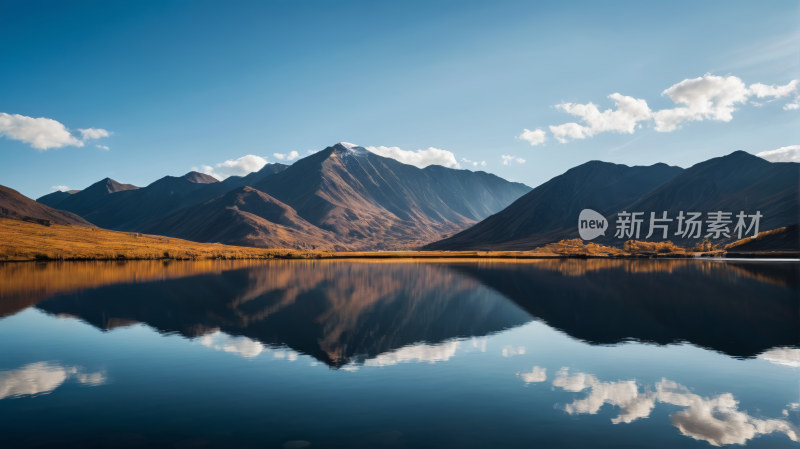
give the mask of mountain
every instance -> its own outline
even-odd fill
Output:
[[[37,219],[48,220],[57,224],[79,226],[93,227],[93,225],[81,217],[69,212],[54,209],[31,199],[10,188],[0,185],[0,217],[6,215],[20,217],[29,217]]]
[[[231,176],[217,183],[211,183],[204,187],[189,193],[182,201],[179,207],[186,207],[202,203],[211,199],[216,198],[234,189],[247,186],[251,187],[263,179],[268,176],[286,169],[288,165],[277,163],[266,164],[261,170],[249,174],[243,177],[237,176]]]
[[[163,218],[156,219],[137,228],[144,233],[170,236],[199,242],[214,242],[232,245],[272,248],[313,248],[343,250],[348,249],[330,232],[321,230],[298,216],[294,209],[258,190],[246,186],[234,189],[219,197],[200,204],[184,208]]]
[[[737,223],[736,215],[743,211],[749,215],[758,211],[764,216],[760,220],[760,232],[800,223],[800,163],[788,162],[770,162],[743,151],[737,151],[728,155],[696,164],[658,187],[626,207],[627,211],[644,212],[645,221],[642,226],[642,239],[648,230],[650,213],[655,212],[658,218],[665,210],[669,218],[676,218],[680,211],[702,212],[704,221],[709,219],[707,213],[716,211],[731,212],[733,222],[728,226],[732,232]],[[668,239],[677,242],[688,243],[699,239],[685,239],[675,235],[677,223],[672,221]],[[613,227],[612,232],[606,234],[606,238],[597,239],[599,244],[613,239]],[[618,210],[608,217],[610,224],[616,223]],[[661,240],[661,232],[656,232],[650,240]],[[718,242],[737,240],[732,234],[730,238],[721,238]],[[707,226],[703,226],[703,236],[707,233]],[[750,225],[750,218],[745,223]]]
[[[324,230],[332,232],[355,249],[399,249],[414,248],[451,233],[457,232],[501,210],[517,198],[531,189],[523,184],[509,182],[489,173],[430,166],[422,169],[371,153],[362,147],[340,143],[298,161],[288,168],[255,184],[255,188],[294,208],[303,219]]]
[[[143,188],[121,184],[107,178],[74,195],[60,203],[60,207],[80,215],[89,220],[95,220],[97,226],[108,229],[126,231],[135,231],[139,225],[153,218],[174,211],[188,193],[219,181],[212,177],[194,171],[180,177],[166,176]]]
[[[36,201],[47,206],[54,208],[59,203],[73,194],[80,192],[80,190],[71,190],[67,191],[56,191],[36,199]]]
[[[414,248],[462,230],[499,211],[531,189],[523,184],[509,182],[489,173],[432,166],[422,169],[370,153],[361,146],[338,144],[288,165],[268,164],[259,171],[243,177],[230,177],[221,182],[209,176],[194,172],[179,178],[165,177],[141,189],[120,191],[97,198],[83,200],[93,186],[62,201],[64,209],[79,214],[101,227],[114,230],[153,233],[205,242],[222,242],[261,247],[278,246],[332,248],[359,250]],[[266,204],[283,209],[281,221],[273,221],[277,215],[263,212]]]
[[[577,235],[577,219],[582,209],[589,208],[605,216],[616,212],[683,171],[681,168],[659,163],[651,166],[630,166],[597,161],[590,161],[554,178],[529,192],[498,213],[484,220],[471,228],[449,238],[429,244],[424,248],[431,250],[525,250]]]
[[[748,215],[761,212],[760,232],[796,224],[800,221],[800,197],[797,192],[800,181],[800,163],[773,163],[740,150],[725,156],[711,159],[685,170],[660,164],[647,167],[629,167],[594,161],[576,167],[538,187],[498,214],[459,234],[426,246],[429,250],[524,250],[563,239],[578,238],[577,225],[579,212],[585,208],[593,209],[608,219],[609,230],[592,242],[607,245],[620,245],[625,239],[615,238],[617,214],[622,211],[643,213],[639,240],[646,240],[651,212],[660,218],[665,210],[670,221],[667,239],[682,245],[693,245],[707,235],[708,213],[717,211],[730,212],[733,222],[728,227],[732,233],[737,221],[735,215],[744,210]],[[687,238],[677,235],[677,217],[680,211],[702,212],[703,230],[701,238]],[[731,233],[729,238],[720,238],[713,243],[723,244],[736,240],[737,236]],[[663,241],[663,231],[657,230],[648,240]]]

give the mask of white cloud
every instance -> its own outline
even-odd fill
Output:
[[[64,192],[70,190],[67,186],[61,185],[57,185],[59,186],[53,186],[51,187],[52,189]]]
[[[110,137],[111,133],[103,129],[87,128],[89,129],[77,129],[82,135],[82,140],[97,139],[105,137]]]
[[[0,113],[0,134],[12,139],[22,141],[28,144],[33,148],[41,150],[46,150],[52,148],[59,148],[65,146],[70,146],[83,147],[83,142],[75,138],[64,125],[54,120],[45,118],[34,118],[16,114],[12,115],[4,113]]]
[[[525,382],[528,383],[535,383],[542,382],[546,381],[546,368],[542,368],[535,365],[530,373],[520,373],[516,374]]]
[[[100,145],[96,145],[96,147],[104,150],[109,150],[109,147],[107,146]]]
[[[231,159],[213,166],[202,165],[200,171],[214,177],[220,181],[232,176],[244,176],[248,174],[259,170],[269,163],[266,159],[255,155],[248,155],[235,159]]]
[[[596,104],[561,103],[555,107],[581,119],[581,123],[568,123],[549,127],[555,138],[561,143],[565,143],[570,139],[583,139],[594,136],[598,133],[611,131],[632,134],[641,126],[641,122],[652,121],[659,132],[670,132],[680,128],[684,122],[710,120],[726,122],[731,121],[738,105],[746,104],[751,97],[780,99],[794,94],[798,88],[798,80],[793,80],[785,85],[765,85],[757,82],[749,87],[739,78],[731,75],[725,76],[716,76],[709,73],[701,77],[683,80],[663,91],[661,96],[667,96],[680,107],[652,111],[644,100],[615,93],[607,97],[615,101],[616,110],[608,109],[601,112]],[[783,106],[787,110],[800,108],[796,101]],[[753,101],[753,105],[760,106],[764,103]]]
[[[710,398],[705,398],[693,393],[686,387],[670,380],[663,379],[655,384],[655,392],[645,387],[642,392],[634,380],[611,382],[601,382],[593,375],[582,373],[569,375],[568,368],[562,368],[557,374],[552,386],[560,387],[569,392],[578,392],[590,389],[586,397],[566,405],[564,410],[570,414],[596,414],[605,403],[619,407],[620,413],[611,423],[629,423],[637,419],[648,417],[658,402],[685,408],[670,416],[673,424],[683,435],[718,446],[733,444],[744,444],[749,440],[762,435],[777,432],[784,433],[794,442],[800,441],[796,428],[785,419],[757,419],[738,409],[738,402],[731,393],[723,393]]]
[[[798,80],[793,80],[786,85],[782,86],[773,85],[769,86],[759,83],[752,84],[749,88],[750,93],[758,98],[773,97],[777,99],[792,95],[797,90]]]
[[[515,162],[520,164],[524,164],[526,160],[518,157],[507,155],[502,155],[503,163],[503,165],[511,165]]]
[[[477,167],[478,165],[485,166],[486,166],[486,162],[485,161],[481,161],[481,162],[469,160],[465,158],[462,158],[460,162],[463,162],[467,164],[467,165],[471,165]]]
[[[383,146],[375,147],[364,147],[371,152],[377,155],[394,159],[402,163],[415,166],[419,168],[424,168],[430,165],[440,165],[446,167],[461,168],[452,152],[431,147],[426,150],[408,151],[403,150],[397,147],[387,147]]]
[[[288,154],[274,153],[273,156],[280,160],[288,160],[290,161],[299,157],[299,153],[296,151],[292,151]]]
[[[69,379],[73,377],[80,383],[93,386],[100,385],[106,382],[105,372],[85,373],[83,368],[74,366],[63,366],[56,363],[38,362],[27,365],[15,370],[0,372],[0,399],[17,397],[27,395],[46,394],[52,391]]]
[[[308,151],[307,149],[307,153],[310,155],[314,154],[319,151],[317,151],[309,149]]]
[[[533,146],[544,143],[547,140],[545,131],[538,129],[533,131],[526,129],[516,138],[527,141]]]
[[[790,146],[782,147],[776,150],[765,151],[756,154],[756,156],[763,158],[771,162],[800,162],[800,145],[792,145]]]

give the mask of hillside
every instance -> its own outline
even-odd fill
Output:
[[[68,191],[56,191],[36,199],[36,201],[47,206],[55,208],[58,203],[69,197],[73,194],[80,192],[80,190],[70,190]]]
[[[74,213],[58,210],[37,202],[21,194],[15,190],[0,185],[0,216],[27,217],[44,220],[49,220],[53,223],[64,225],[81,226],[90,227],[94,225]]]
[[[373,250],[414,248],[446,235],[462,230],[499,211],[531,189],[523,184],[509,182],[491,174],[433,166],[422,169],[373,154],[361,147],[340,143],[298,161],[290,167],[255,184],[255,188],[294,208],[301,217],[321,229],[331,232],[356,249]]]
[[[143,233],[166,235],[196,241],[221,243],[231,245],[267,248],[292,248],[345,250],[346,246],[342,245],[333,234],[315,227],[302,218],[290,207],[264,193],[249,187],[239,187],[219,197],[201,204],[182,209],[164,218],[159,218],[140,227]]]
[[[660,164],[630,167],[625,165],[596,161],[591,161],[567,171],[534,189],[514,202],[510,206],[469,229],[446,239],[427,245],[426,250],[526,250],[549,243],[577,237],[577,218],[582,209],[588,208],[605,215],[615,212],[681,172],[681,168]]]

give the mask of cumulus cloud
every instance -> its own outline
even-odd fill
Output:
[[[759,355],[757,357],[770,362],[776,364],[800,368],[800,349],[790,348],[774,348]]]
[[[64,125],[54,120],[45,118],[36,118],[28,117],[16,114],[12,115],[4,113],[0,113],[0,135],[4,135],[8,138],[25,142],[35,149],[44,150],[66,146],[74,146],[81,147],[84,145],[82,141],[74,137]]]
[[[266,159],[255,155],[248,155],[235,159],[231,159],[213,166],[203,165],[200,170],[193,168],[193,170],[201,171],[206,174],[212,176],[221,181],[231,176],[244,176],[248,174],[259,170],[269,163]]]
[[[287,154],[275,153],[272,155],[279,160],[286,160],[290,161],[299,157],[299,153],[296,151],[291,151],[291,152]]]
[[[35,118],[14,114],[0,113],[0,135],[15,140],[20,140],[39,150],[69,146],[84,147],[84,140],[111,136],[111,133],[103,129],[90,128],[78,130],[83,138],[78,139],[60,122],[46,118]]]
[[[82,384],[94,386],[106,383],[106,377],[104,372],[87,373],[82,367],[72,366],[63,366],[57,363],[39,362],[27,365],[15,370],[0,372],[0,399],[11,398],[30,395],[46,394],[54,390],[72,377]]]
[[[105,137],[110,137],[111,133],[103,129],[87,128],[89,129],[78,129],[82,136],[82,140],[97,139]]]
[[[544,143],[547,140],[545,131],[538,129],[532,131],[527,129],[523,129],[525,130],[516,138],[527,141],[533,146]]]
[[[379,147],[370,146],[365,148],[369,151],[377,155],[394,159],[402,163],[415,166],[419,168],[424,168],[430,165],[439,165],[451,168],[461,168],[452,152],[431,147],[426,150],[418,149],[416,152],[403,150],[397,147],[377,146]]]
[[[800,162],[800,145],[792,145],[790,146],[782,147],[776,150],[765,151],[756,154],[756,156],[763,158],[771,162]]]
[[[503,165],[514,165],[512,164],[516,162],[516,163],[523,164],[526,162],[525,159],[509,155],[502,155],[503,163]]]
[[[793,110],[800,109],[800,99],[796,99],[793,103],[789,103],[784,106],[783,109],[788,111],[789,110]]]
[[[646,122],[652,122],[657,132],[671,132],[680,128],[684,122],[710,120],[726,122],[731,121],[738,106],[746,104],[751,97],[779,99],[795,94],[798,89],[798,80],[793,80],[785,85],[766,85],[757,83],[747,86],[740,78],[730,75],[724,77],[707,74],[701,77],[684,80],[664,90],[661,96],[666,96],[680,107],[652,111],[644,100],[622,95],[617,93],[607,96],[615,102],[615,108],[601,111],[596,104],[561,103],[555,107],[580,119],[581,124],[573,122],[549,127],[552,134],[560,143],[565,143],[572,139],[584,139],[602,132],[614,132],[632,134]],[[800,108],[800,104],[796,101],[783,106],[787,110]],[[760,106],[764,103],[752,101],[753,105]],[[526,129],[519,139],[531,132]]]
[[[708,398],[692,393],[687,387],[666,379],[656,382],[654,392],[645,387],[642,391],[634,380],[611,382],[600,382],[595,375],[580,373],[570,375],[566,366],[558,372],[552,386],[563,388],[567,392],[589,391],[586,397],[565,405],[565,411],[570,414],[596,414],[604,404],[610,404],[619,408],[619,415],[611,421],[615,424],[628,423],[641,418],[647,418],[658,403],[669,404],[685,408],[670,416],[672,423],[683,435],[718,446],[733,444],[743,445],[749,440],[762,435],[778,432],[786,434],[792,441],[800,441],[797,429],[785,419],[757,419],[738,409],[738,402],[731,393],[724,393]]]
[[[57,185],[59,186],[52,186],[51,188],[54,190],[56,190],[64,192],[70,190],[67,186],[61,185]]]
[[[109,147],[107,146],[100,145],[96,145],[96,147],[104,150],[109,150]]]

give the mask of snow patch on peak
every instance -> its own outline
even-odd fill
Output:
[[[339,144],[343,146],[349,150],[351,150],[356,147],[359,147],[359,145],[346,142],[339,142]]]

